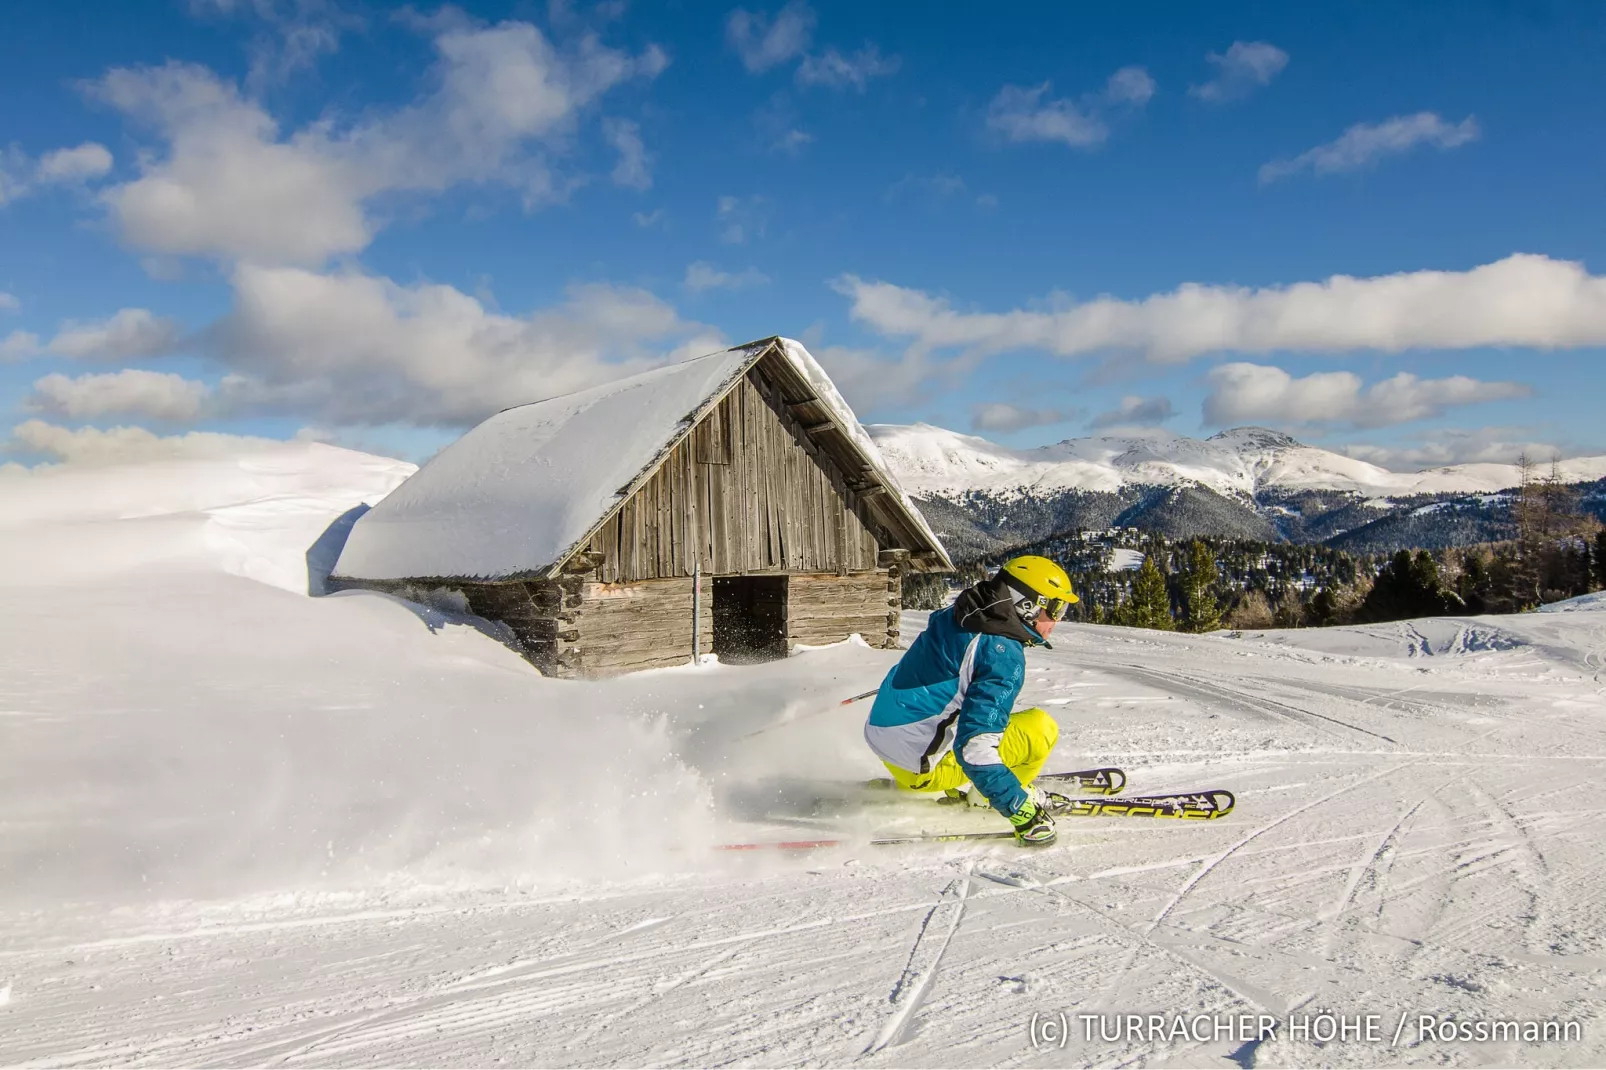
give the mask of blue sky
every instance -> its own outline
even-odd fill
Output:
[[[10,5],[0,56],[0,399],[9,460],[78,460],[167,448],[188,433],[313,437],[420,458],[494,410],[753,337],[782,333],[807,341],[867,422],[929,422],[1020,446],[1129,427],[1196,435],[1254,422],[1397,468],[1536,453],[1605,454],[1606,277],[1598,201],[1606,149],[1601,112],[1606,13],[1586,4],[1421,5],[1413,11],[1349,5],[1056,5],[932,17],[929,5],[671,5],[480,3],[436,9],[312,0],[159,0],[113,5]]]

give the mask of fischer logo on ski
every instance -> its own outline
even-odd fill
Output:
[[[1070,799],[1067,806],[1054,810],[1054,816],[1094,817],[1101,816],[1127,816],[1205,820],[1219,818],[1231,812],[1235,804],[1235,798],[1231,792],[1219,788],[1206,791],[1158,796],[1142,796],[1100,799]]]

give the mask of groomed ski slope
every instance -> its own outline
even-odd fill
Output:
[[[319,445],[111,468],[0,475],[0,1065],[34,1066],[941,1065],[1599,1065],[1606,1061],[1606,874],[1601,786],[1606,768],[1606,607],[1598,598],[1523,617],[1417,621],[1365,628],[1196,637],[1065,626],[1051,651],[1031,653],[1025,694],[1062,722],[1056,768],[1122,765],[1137,792],[1224,786],[1238,794],[1238,810],[1220,822],[1063,821],[1060,846],[1036,853],[1003,844],[720,853],[714,844],[996,826],[992,815],[866,795],[854,783],[879,771],[858,738],[864,709],[833,704],[876,685],[895,655],[848,643],[759,667],[691,666],[596,684],[544,680],[471,621],[367,593],[308,598],[328,546],[307,551],[332,520],[394,487],[409,467]],[[1076,1014],[1314,1014],[1381,1015],[1383,1042],[1083,1040]],[[1550,1045],[1421,1040],[1415,1019],[1579,1021],[1584,1040]],[[1066,1013],[1069,1043],[1034,1048],[1028,1028]],[[1388,1042],[1402,1010],[1413,1024]]]

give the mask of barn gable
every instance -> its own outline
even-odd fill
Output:
[[[799,642],[831,642],[858,631],[878,646],[897,641],[898,582],[904,570],[952,570],[940,543],[886,468],[874,446],[813,358],[795,341],[767,339],[560,398],[503,411],[450,445],[356,523],[334,572],[335,583],[392,589],[448,586],[462,592],[476,612],[510,624],[530,658],[548,672],[597,674],[687,660],[693,646],[719,651],[722,623],[727,654],[740,632],[751,651],[781,652]]]

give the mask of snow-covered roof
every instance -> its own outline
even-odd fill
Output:
[[[907,548],[927,552],[940,567],[952,568],[938,539],[896,481],[867,434],[814,358],[796,341],[772,338],[658,368],[576,393],[502,410],[447,447],[355,523],[335,570],[337,578],[380,580],[431,578],[494,579],[555,573],[623,502],[650,478],[664,458],[746,373],[762,360],[795,384],[798,402],[822,411],[832,428],[837,455],[850,477],[885,489],[868,501],[894,533],[906,536]]]

